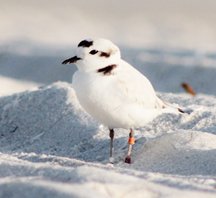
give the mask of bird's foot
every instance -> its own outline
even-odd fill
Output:
[[[125,159],[125,163],[131,164],[132,163],[131,160],[131,156],[127,156]]]
[[[114,164],[114,157],[110,157],[109,159],[109,163]]]

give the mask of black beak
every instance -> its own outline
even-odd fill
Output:
[[[70,63],[68,64],[74,63],[81,59],[82,58],[80,58],[76,56],[73,57],[68,59],[67,59],[62,62],[62,64],[67,64]]]

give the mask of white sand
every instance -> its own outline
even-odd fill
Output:
[[[162,115],[142,129],[136,130],[136,136],[137,142],[134,147],[133,161],[132,165],[124,164],[123,159],[127,150],[127,140],[128,134],[127,130],[118,129],[116,133],[115,146],[115,164],[111,166],[108,162],[109,138],[107,129],[99,125],[86,114],[82,110],[78,103],[72,87],[66,83],[59,82],[50,86],[33,91],[0,98],[1,117],[0,124],[1,128],[0,133],[0,197],[103,197],[187,197],[216,197],[216,157],[216,124],[215,113],[216,101],[214,96],[202,95],[193,98],[184,94],[160,94],[167,100],[194,110],[190,115]]]
[[[82,198],[109,197],[191,197],[198,198],[216,197],[216,87],[216,44],[216,0],[166,0],[162,1],[154,0],[142,0],[126,1],[111,1],[92,0],[66,1],[20,0],[19,2],[11,0],[4,1],[0,0],[1,6],[0,19],[0,133],[0,198],[40,198],[44,197],[61,198],[78,197]],[[136,141],[133,154],[133,163],[129,165],[123,162],[127,147],[128,131],[120,129],[116,130],[115,146],[115,162],[113,166],[108,163],[109,150],[109,141],[108,130],[86,114],[79,105],[72,86],[65,82],[71,82],[71,76],[75,70],[75,66],[62,66],[61,62],[72,55],[78,42],[87,37],[102,37],[110,39],[121,47],[123,58],[132,64],[150,79],[161,98],[194,111],[189,115],[162,115],[146,126],[136,130]],[[193,86],[198,95],[194,97],[185,94],[180,85],[184,81]],[[25,90],[29,91],[13,95],[10,95]],[[34,88],[41,85],[45,87]]]

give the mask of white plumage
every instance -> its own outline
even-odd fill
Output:
[[[169,112],[174,113],[179,113],[179,109],[171,107],[172,106],[166,104],[157,97],[153,87],[148,79],[131,65],[121,59],[120,51],[119,48],[110,41],[105,39],[97,39],[95,40],[84,40],[79,43],[75,56],[64,61],[63,64],[74,63],[77,65],[78,70],[74,73],[72,83],[80,103],[87,112],[100,122],[107,126],[110,130],[116,128],[120,128],[131,129],[143,126],[147,123],[151,121],[160,114]]]

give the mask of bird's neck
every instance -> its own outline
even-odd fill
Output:
[[[119,60],[115,60],[116,59],[112,60],[106,60],[102,61],[88,62],[83,61],[82,64],[77,66],[79,68],[77,69],[83,72],[95,72],[103,70],[103,69],[108,67],[112,65],[119,65],[117,64],[121,61]]]

